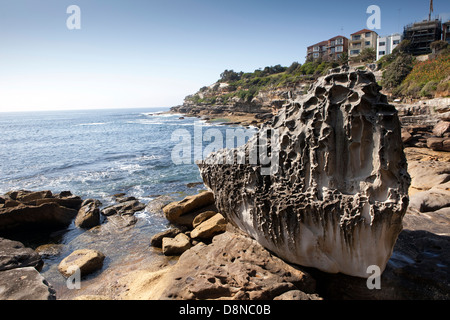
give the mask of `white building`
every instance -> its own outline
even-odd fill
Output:
[[[394,49],[402,40],[402,35],[398,34],[393,34],[388,36],[382,37],[378,37],[377,42],[378,42],[377,51],[377,61],[382,57],[385,55],[391,54]]]

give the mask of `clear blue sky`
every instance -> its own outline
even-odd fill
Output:
[[[196,92],[200,87],[214,83],[224,69],[250,71],[270,65],[289,65],[294,61],[304,62],[307,46],[340,34],[346,36],[366,27],[367,7],[373,4],[381,8],[381,30],[375,30],[381,35],[403,31],[403,25],[428,18],[429,0],[379,1],[375,0],[343,1],[236,0],[228,1],[198,0],[0,0],[0,111],[23,110],[137,107],[165,107],[181,104],[186,95]],[[67,7],[74,4],[81,8],[81,30],[70,30],[66,27]],[[434,0],[434,15],[440,14],[445,20],[450,19],[450,0]]]

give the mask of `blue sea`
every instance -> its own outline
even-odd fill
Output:
[[[183,129],[190,133],[194,133],[194,123],[200,124],[202,130],[217,129],[224,133],[228,127],[218,123],[208,124],[196,118],[181,118],[182,115],[164,113],[169,109],[139,109],[0,113],[0,195],[12,190],[50,190],[55,193],[68,190],[84,199],[91,198],[100,200],[104,206],[114,203],[114,194],[121,193],[135,197],[146,204],[162,195],[169,199],[178,200],[204,189],[197,165],[193,162],[177,165],[172,160],[172,151],[179,141],[172,141],[172,135],[175,130]],[[57,290],[59,298],[71,298],[82,293],[67,289],[65,281],[56,269],[58,263],[73,250],[84,248],[96,249],[105,253],[107,258],[100,274],[83,280],[83,294],[101,291],[99,282],[110,278],[113,271],[115,275],[161,260],[161,254],[148,246],[152,235],[169,227],[163,216],[146,210],[137,214],[138,222],[125,230],[111,228],[108,224],[88,231],[78,229],[73,225],[31,245],[33,247],[48,243],[62,245],[63,249],[59,254],[44,259],[45,265],[42,274]]]

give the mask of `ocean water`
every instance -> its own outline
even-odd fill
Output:
[[[112,195],[121,193],[138,198],[142,202],[147,203],[160,196],[166,196],[170,199],[179,200],[204,188],[201,183],[192,188],[189,183],[202,182],[195,162],[178,165],[172,161],[172,151],[179,142],[171,139],[175,130],[182,129],[194,136],[194,122],[203,130],[214,129],[224,133],[230,127],[219,124],[207,124],[196,118],[179,119],[181,115],[163,113],[165,109],[155,109],[136,109],[38,112],[28,113],[0,113],[0,195],[12,190],[50,190],[54,193],[68,190],[84,199],[91,198],[98,199],[106,206],[115,202]],[[61,253],[44,258],[45,265],[42,274],[57,290],[58,298],[68,298],[87,293],[98,294],[99,282],[111,278],[112,271],[116,275],[155,261],[161,258],[161,253],[148,246],[152,235],[170,226],[162,215],[146,210],[136,214],[138,221],[135,225],[124,229],[114,228],[108,223],[92,230],[81,230],[72,225],[43,238],[26,243],[32,247],[48,243],[62,245]],[[107,256],[102,271],[83,280],[84,292],[67,289],[65,279],[57,272],[57,264],[72,251],[81,248],[99,249]]]

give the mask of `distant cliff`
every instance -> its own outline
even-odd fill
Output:
[[[301,66],[294,70],[279,66],[267,67],[263,70],[257,70],[252,73],[238,73],[226,70],[217,82],[209,86],[204,87],[194,94],[186,97],[183,104],[172,108],[170,111],[203,118],[208,120],[223,119],[244,125],[258,125],[274,113],[289,100],[298,98],[306,92],[314,79],[313,75],[305,74],[300,70]]]

